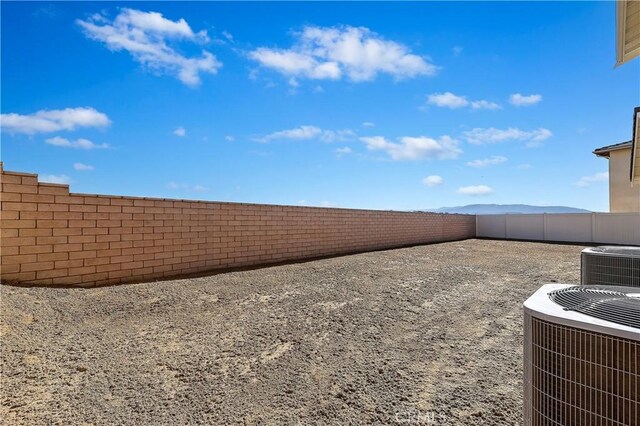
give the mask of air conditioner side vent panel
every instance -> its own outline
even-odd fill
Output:
[[[615,247],[597,247],[583,250],[581,256],[581,285],[614,285],[623,286],[640,287],[640,248],[634,247],[621,248]]]

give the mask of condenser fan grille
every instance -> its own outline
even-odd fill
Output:
[[[596,318],[622,325],[640,329],[640,298],[628,296],[633,292],[631,288],[627,287],[612,287],[602,288],[598,286],[574,286],[549,292],[550,299],[567,310],[578,312]]]

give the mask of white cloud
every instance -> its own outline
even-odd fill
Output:
[[[174,21],[164,18],[162,14],[155,12],[145,12],[133,9],[123,8],[113,21],[101,15],[95,15],[86,20],[75,21],[82,27],[89,38],[105,43],[108,49],[115,51],[127,50],[135,60],[153,71],[172,75],[188,86],[197,86],[201,82],[200,73],[206,73],[215,74],[222,65],[213,54],[203,49],[199,57],[186,57],[167,43],[171,42],[186,41],[197,43],[205,43],[210,41],[205,30],[195,33],[184,19]]]
[[[466,107],[470,107],[475,110],[482,109],[494,110],[502,108],[497,104],[489,101],[483,100],[470,101],[464,96],[455,95],[453,92],[445,92],[443,93],[435,93],[427,96],[427,102],[428,104],[446,108],[455,109]]]
[[[167,184],[166,187],[171,190],[177,190],[181,191],[188,192],[202,193],[208,191],[207,187],[200,185],[191,185],[183,183],[177,183],[172,181]]]
[[[41,182],[47,183],[62,184],[68,184],[72,181],[71,180],[68,176],[64,175],[58,175],[46,174],[42,175],[38,175],[38,180]]]
[[[454,46],[452,49],[453,55],[457,57],[463,52],[463,47],[459,46]]]
[[[477,159],[466,163],[467,165],[472,167],[481,168],[502,163],[506,162],[508,159],[503,156],[493,156],[483,159]]]
[[[255,141],[262,142],[269,142],[273,140],[282,140],[286,139],[293,140],[305,140],[312,139],[316,138],[322,134],[322,129],[312,126],[303,125],[297,128],[290,129],[278,131],[274,132],[263,137],[258,138],[254,138]]]
[[[337,158],[342,158],[343,156],[351,154],[352,152],[351,148],[347,147],[342,147],[344,148],[339,148],[335,150],[335,151]]]
[[[103,127],[107,126],[111,123],[107,115],[96,110],[90,107],[81,107],[77,108],[68,108],[61,110],[41,110],[29,115],[23,115],[14,113],[0,114],[0,125],[3,131],[14,133],[32,134],[52,132],[66,130],[70,131],[80,127]]]
[[[509,102],[513,105],[520,107],[521,106],[529,106],[534,105],[542,101],[542,95],[538,94],[526,95],[527,96],[518,93],[510,95]]]
[[[481,100],[477,101],[472,101],[471,104],[472,109],[480,109],[495,110],[503,108],[499,105],[499,104],[484,100]]]
[[[441,176],[437,175],[432,175],[425,177],[422,181],[423,184],[429,187],[433,187],[438,186],[443,184],[444,180]]]
[[[225,139],[227,142],[231,142],[235,141],[235,137],[230,135],[226,135],[225,138]]]
[[[516,165],[517,169],[523,170],[527,170],[532,168],[532,165],[527,163],[523,163],[523,164]]]
[[[339,206],[335,203],[331,201],[321,201],[320,203],[320,207],[336,207]]]
[[[503,142],[513,140],[523,141],[527,143],[527,146],[534,146],[551,137],[552,133],[548,129],[540,128],[530,131],[524,131],[517,128],[500,129],[492,128],[475,128],[470,131],[463,132],[463,136],[469,143],[479,145]]]
[[[584,176],[579,179],[576,183],[577,186],[582,187],[587,187],[594,183],[600,182],[604,182],[608,181],[609,176],[608,172],[602,172],[589,176]]]
[[[363,122],[361,125],[366,128],[370,128],[375,126],[375,123],[371,122]]]
[[[80,171],[90,171],[94,170],[94,166],[88,165],[81,163],[74,163],[73,166],[75,170]]]
[[[387,141],[384,137],[378,136],[373,137],[361,137],[360,140],[365,143],[369,150],[380,150],[386,152],[395,161],[407,160],[434,159],[456,159],[462,152],[457,141],[448,136],[443,136],[438,140],[424,136],[414,137],[404,137],[400,138],[398,143]]]
[[[450,92],[446,92],[442,93],[435,93],[427,96],[427,103],[433,105],[440,107],[444,107],[454,109],[469,106],[469,101],[463,96],[459,96],[454,94]]]
[[[299,83],[297,79],[293,77],[291,77],[288,81],[289,86],[293,89],[296,89],[298,86],[299,88]]]
[[[351,130],[347,129],[334,131],[335,130],[324,130],[316,126],[304,125],[299,127],[285,130],[277,131],[262,137],[253,138],[254,141],[265,143],[277,140],[311,140],[315,139],[326,142],[346,141],[352,139],[357,135]]]
[[[460,187],[457,191],[459,194],[475,196],[488,195],[494,193],[494,191],[491,187],[484,185],[478,185],[476,186],[472,186]]]
[[[249,57],[262,65],[290,77],[337,80],[345,77],[354,82],[370,81],[375,79],[379,73],[386,73],[398,79],[410,78],[422,75],[434,75],[438,68],[424,58],[411,53],[407,47],[394,41],[386,40],[365,27],[320,27],[308,26],[296,35],[297,39],[295,45],[287,49],[261,47],[250,52]]]
[[[342,142],[352,140],[356,137],[356,133],[349,129],[344,129],[335,131],[331,130],[323,130],[320,140],[324,142]]]
[[[45,140],[46,143],[55,146],[69,148],[82,149],[86,150],[99,149],[105,149],[109,148],[109,145],[105,143],[101,144],[96,144],[91,141],[87,139],[81,138],[75,140],[71,140],[57,136]]]
[[[186,129],[183,127],[177,127],[173,132],[173,134],[179,137],[184,137],[186,134]]]
[[[233,42],[234,41],[234,37],[233,36],[230,32],[226,31],[222,31],[222,33],[221,33],[229,42]]]

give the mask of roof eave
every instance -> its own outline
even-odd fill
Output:
[[[591,152],[597,156],[604,157],[609,157],[610,152],[624,149],[631,148],[632,147],[632,143],[633,142],[629,141],[620,144],[609,146],[598,148]]]

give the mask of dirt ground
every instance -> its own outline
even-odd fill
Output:
[[[544,282],[579,282],[579,256],[582,246],[482,240],[471,240],[368,253],[207,277],[90,289],[68,289],[1,287],[1,416],[4,424],[367,424],[512,425],[521,423],[522,379],[522,302]]]

